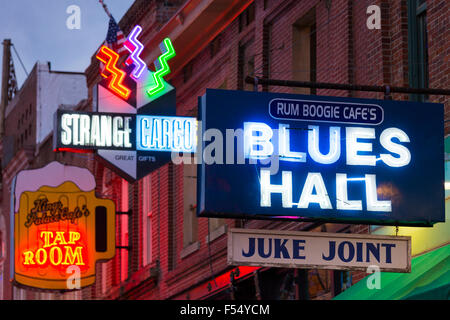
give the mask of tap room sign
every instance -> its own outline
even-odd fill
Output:
[[[14,180],[13,185],[11,216],[12,226],[11,232],[14,236],[11,247],[13,259],[11,274],[16,282],[23,285],[42,289],[61,290],[77,289],[88,286],[94,283],[96,278],[96,262],[113,258],[115,254],[115,205],[112,200],[97,198],[95,194],[95,179],[88,169],[63,165],[57,162],[52,162],[43,168],[21,171]]]
[[[199,114],[203,133],[211,129],[221,133],[226,144],[215,161],[205,161],[199,165],[198,216],[258,219],[291,219],[305,221],[318,221],[394,225],[431,226],[435,223],[445,221],[444,210],[444,157],[443,104],[317,96],[207,89],[206,94],[199,99]],[[200,148],[212,149],[204,140]]]

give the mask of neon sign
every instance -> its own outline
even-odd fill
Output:
[[[443,105],[405,102],[267,93],[207,89],[206,93],[199,101],[201,132],[207,132],[210,128],[223,133],[232,129],[239,143],[226,147],[220,157],[233,160],[236,152],[245,158],[244,163],[225,166],[213,161],[201,164],[198,215],[209,217],[260,219],[296,219],[306,221],[320,221],[400,225],[428,226],[444,220],[443,158]],[[421,113],[426,113],[427,122],[422,121]],[[404,117],[413,113],[416,117]]]
[[[105,70],[109,72],[112,77],[109,83],[109,89],[113,92],[117,94],[121,97],[126,100],[129,96],[131,91],[123,83],[126,73],[123,71],[117,68],[117,64],[119,57],[117,53],[107,47],[103,45],[100,49],[96,56],[99,60],[105,64]],[[106,74],[102,73],[103,77],[107,78]]]
[[[155,85],[146,91],[150,96],[155,95],[164,90],[165,87],[162,81],[163,77],[170,73],[170,69],[167,61],[173,58],[176,54],[171,41],[168,37],[160,44],[160,48],[163,54],[159,56],[157,60],[156,59],[154,63],[157,69],[157,71],[153,75],[152,73]]]
[[[50,203],[46,197],[37,199],[34,203],[34,206],[27,215],[26,220],[24,224],[27,228],[31,227],[34,223],[35,226],[52,223],[54,222],[69,221],[73,224],[82,217],[87,217],[91,214],[86,205],[82,205],[81,207],[77,206],[72,211],[60,201]]]
[[[59,116],[61,128],[60,133],[60,143],[62,147],[71,148],[109,148],[130,149],[133,147],[132,142],[132,127],[134,123],[134,118],[129,115],[125,115],[117,114],[113,115],[109,114],[96,114],[84,113],[64,112]]]
[[[93,112],[66,112],[58,111],[55,122],[54,151],[82,152],[93,150],[113,170],[129,181],[135,181],[145,176],[150,172],[171,161],[171,151],[180,152],[195,152],[195,119],[176,119],[176,89],[163,79],[171,72],[168,61],[176,55],[172,42],[167,38],[160,44],[161,54],[155,61],[155,72],[149,69],[142,56],[144,46],[138,39],[144,29],[137,25],[133,28],[124,44],[129,54],[121,70],[118,64],[118,54],[107,50],[102,47],[96,57],[107,66],[103,78],[94,90]],[[150,116],[156,117],[150,121]]]
[[[150,116],[137,116],[137,150],[158,151],[183,152],[193,153],[196,149],[197,138],[196,134],[197,130],[197,122],[195,118],[187,117],[172,117]]]
[[[80,233],[71,231],[70,232],[60,231],[52,232],[54,231],[41,231],[39,236],[43,241],[43,245],[36,250],[23,251],[23,265],[27,266],[38,265],[44,265],[49,264],[53,266],[60,266],[58,265],[67,266],[71,265],[82,266],[86,265],[83,259],[85,248],[77,243],[81,237]]]
[[[111,259],[115,253],[115,207],[113,201],[106,199],[100,199],[95,196],[95,180],[92,174],[86,169],[70,166],[64,166],[55,161],[43,168],[31,170],[21,171],[15,179],[14,188],[15,201],[13,217],[14,229],[14,266],[12,272],[15,281],[23,285],[38,288],[64,290],[70,289],[67,282],[71,274],[67,271],[75,268],[80,271],[77,276],[81,288],[95,283],[96,261]]]
[[[135,64],[135,69],[131,75],[135,80],[139,79],[143,72],[147,67],[144,61],[139,57],[142,52],[144,47],[140,41],[137,38],[142,31],[142,29],[140,26],[136,26],[131,32],[124,44],[127,50],[131,53],[130,57],[126,61],[127,65]]]
[[[66,111],[59,110],[56,115],[58,127],[55,137],[55,148],[122,150],[129,150],[167,152],[181,152],[192,153],[196,151],[197,139],[197,120],[192,117],[158,116],[153,116],[142,114],[113,114]]]
[[[148,70],[146,64],[140,56],[144,48],[143,44],[136,38],[142,33],[142,27],[136,25],[130,33],[123,45],[130,52],[130,56],[126,59],[125,64],[129,66],[133,65],[135,66],[130,76],[137,84],[137,88],[144,88],[149,97],[157,97],[166,90],[166,84],[163,78],[170,73],[170,68],[167,61],[176,56],[176,52],[170,39],[166,38],[159,46],[162,53],[154,62],[156,68],[155,72]],[[130,89],[125,86],[123,82],[128,75],[126,71],[122,70],[117,67],[119,56],[117,53],[103,45],[95,57],[106,65],[105,70],[111,74],[111,80],[103,71],[101,75],[105,78],[109,79],[109,83],[108,88],[124,100],[128,100],[130,95]],[[150,82],[144,75],[145,71],[150,74]]]
[[[272,194],[278,193],[282,194],[282,207],[287,208],[297,207],[302,208],[308,208],[311,203],[317,203],[321,209],[333,209],[324,181],[320,172],[308,172],[299,202],[294,204],[292,197],[292,171],[282,171],[282,184],[273,185],[270,181],[270,171],[266,169],[260,169],[261,203],[261,207],[271,207],[270,199]],[[361,138],[368,140],[375,138],[375,128],[345,127],[346,138],[342,140],[346,141],[346,165],[365,166],[377,166],[376,155],[360,155],[359,152],[371,152],[373,148],[372,142],[360,142]],[[410,143],[408,135],[399,128],[386,128],[380,135],[381,144],[389,154],[381,153],[378,158],[389,167],[400,167],[407,166],[411,160],[411,154],[407,146],[393,141],[394,137],[402,143]],[[273,131],[270,127],[263,123],[245,123],[244,124],[244,149],[250,151],[246,153],[248,158],[260,159],[273,156],[274,148],[272,141]],[[329,127],[329,154],[323,155],[319,148],[319,126],[309,125],[307,130],[308,152],[309,158],[317,163],[327,165],[335,163],[341,158],[341,127]],[[366,190],[367,211],[391,212],[391,200],[381,201],[377,199],[376,175],[367,174],[364,179]],[[336,209],[341,210],[363,210],[359,200],[357,205],[345,205],[349,202],[354,204],[356,202],[348,200],[347,193],[347,174],[337,173],[336,178]],[[278,144],[283,147],[280,161],[286,160],[284,149],[290,150],[290,137],[286,132],[290,125],[280,124],[278,129],[283,133],[278,135],[279,139]],[[296,156],[299,161],[306,162],[306,152],[290,154],[291,158]]]

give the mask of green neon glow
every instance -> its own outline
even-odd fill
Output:
[[[154,84],[151,88],[147,90],[148,96],[152,96],[164,90],[165,86],[162,80],[162,78],[171,72],[167,61],[173,58],[176,54],[171,41],[168,37],[159,45],[163,54],[159,56],[157,60],[154,62],[156,67],[156,72],[152,73]]]

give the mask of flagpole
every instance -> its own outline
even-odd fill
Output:
[[[99,0],[99,2],[103,7],[103,8],[107,15],[111,18],[111,14],[108,9],[106,5],[103,1],[104,0]]]

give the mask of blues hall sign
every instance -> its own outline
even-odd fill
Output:
[[[268,219],[294,219],[396,225],[417,225],[428,226],[444,220],[444,186],[443,105],[439,104],[283,94],[217,90],[208,90],[200,100],[199,113],[203,132],[212,129],[220,131],[224,136],[232,129],[234,134],[228,141],[237,142],[224,148],[224,158],[231,159],[241,151],[246,162],[239,164],[201,163],[199,173],[199,185],[198,212],[199,216]],[[209,148],[203,140],[201,148]]]

